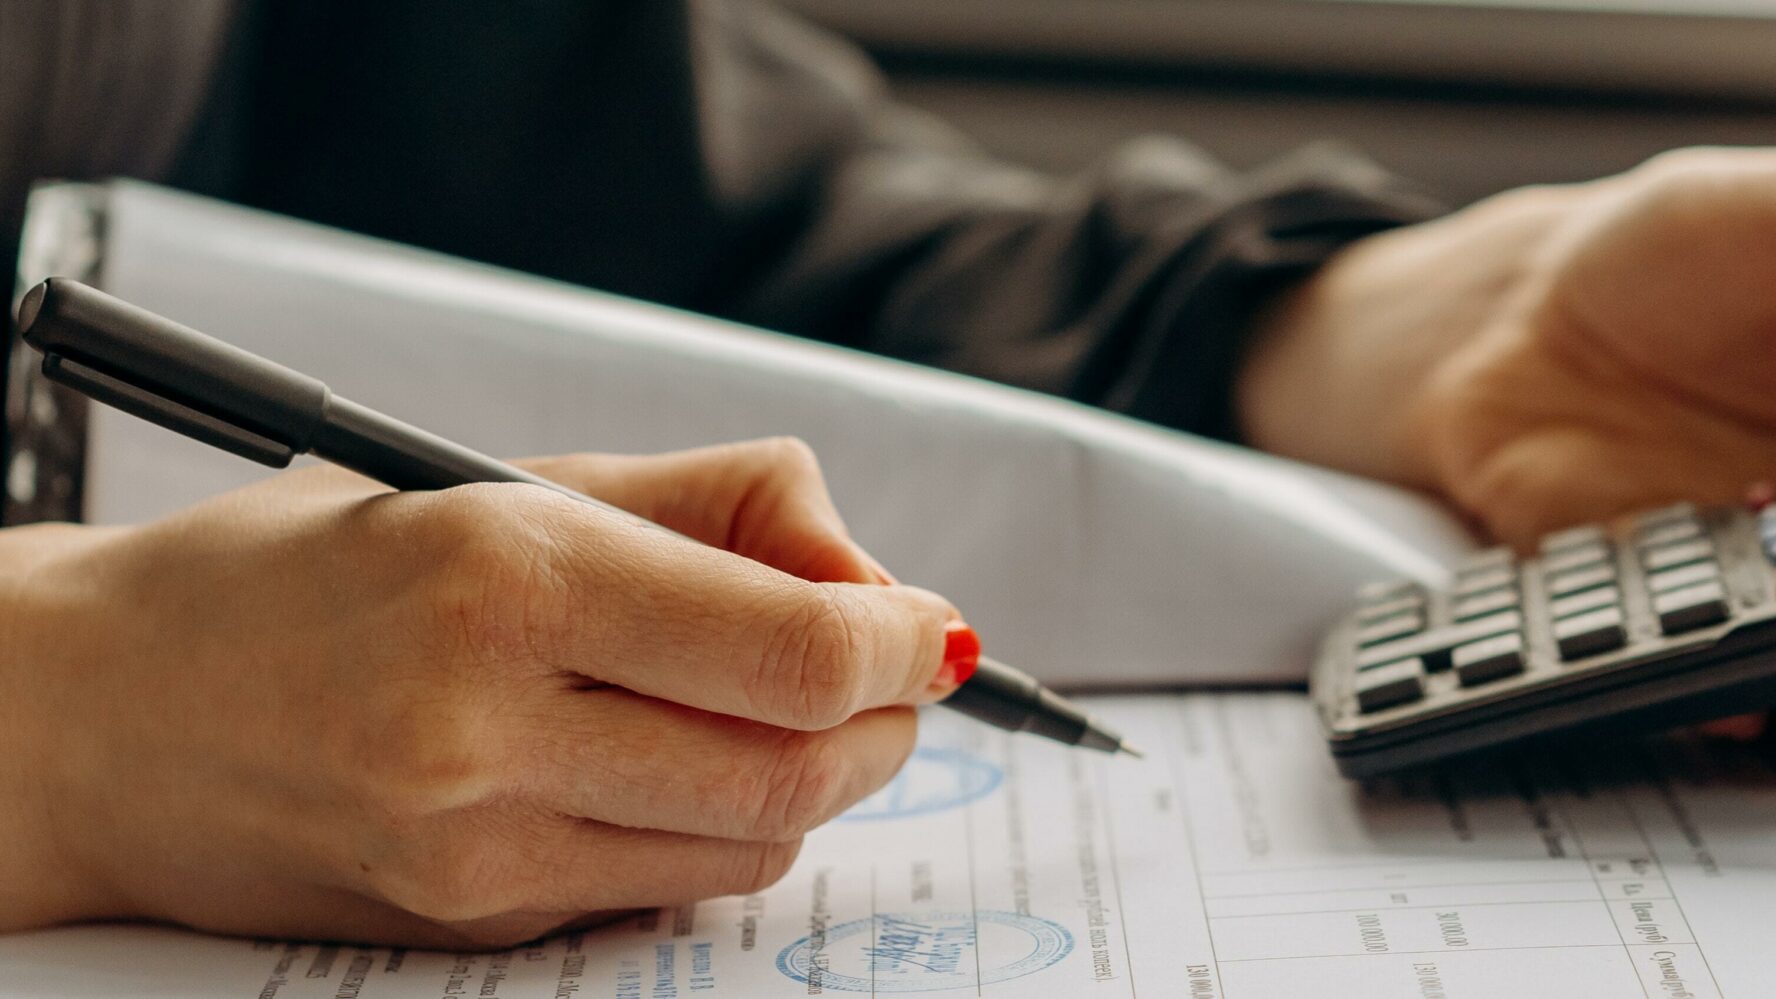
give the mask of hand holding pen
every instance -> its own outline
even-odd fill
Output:
[[[33,666],[7,707],[11,735],[58,777],[16,787],[21,815],[62,815],[66,827],[14,839],[44,845],[37,866],[66,874],[0,909],[20,925],[99,916],[144,916],[229,932],[461,946],[505,944],[617,910],[758,889],[788,868],[801,834],[882,785],[906,757],[915,732],[911,706],[949,693],[977,652],[947,601],[912,587],[878,585],[883,573],[845,534],[805,447],[769,441],[648,458],[578,456],[527,463],[520,474],[548,488],[487,484],[394,493],[340,469],[316,468],[277,477],[148,526],[11,532],[0,566],[27,571],[39,612],[8,633],[14,655]],[[79,351],[57,352],[59,376],[119,391],[115,370]],[[183,394],[184,420],[226,434],[196,392]],[[229,439],[263,449],[270,427],[258,423]],[[600,495],[629,513],[565,495],[562,488]],[[361,407],[346,410],[365,434],[379,426]],[[41,299],[22,325],[40,332]]]

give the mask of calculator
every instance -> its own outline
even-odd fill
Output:
[[[1613,737],[1767,708],[1776,703],[1776,507],[1701,509],[1686,503],[1603,524],[1565,529],[1542,538],[1535,556],[1519,558],[1503,547],[1466,558],[1442,586],[1406,580],[1371,583],[1359,592],[1356,607],[1327,635],[1310,676],[1310,690],[1338,770],[1359,778],[1537,737]]]

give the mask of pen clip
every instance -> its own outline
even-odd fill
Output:
[[[297,453],[289,446],[244,429],[57,353],[45,352],[41,369],[45,378],[68,386],[96,400],[143,419],[239,456],[277,468],[287,467]]]

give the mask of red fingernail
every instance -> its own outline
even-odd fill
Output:
[[[977,670],[982,647],[980,639],[974,630],[961,620],[951,620],[946,626],[946,638],[943,665],[937,676],[938,682],[945,685],[959,685],[967,681]]]

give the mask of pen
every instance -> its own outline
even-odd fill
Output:
[[[310,453],[403,490],[436,490],[474,482],[514,482],[542,486],[660,531],[677,532],[333,394],[324,383],[68,278],[55,277],[32,287],[21,303],[17,322],[25,342],[43,353],[42,374],[96,400],[218,448],[272,467],[284,468],[299,454]],[[1069,745],[1141,756],[1118,733],[1022,672],[982,655],[976,672],[941,704],[1007,731],[1025,731]]]

